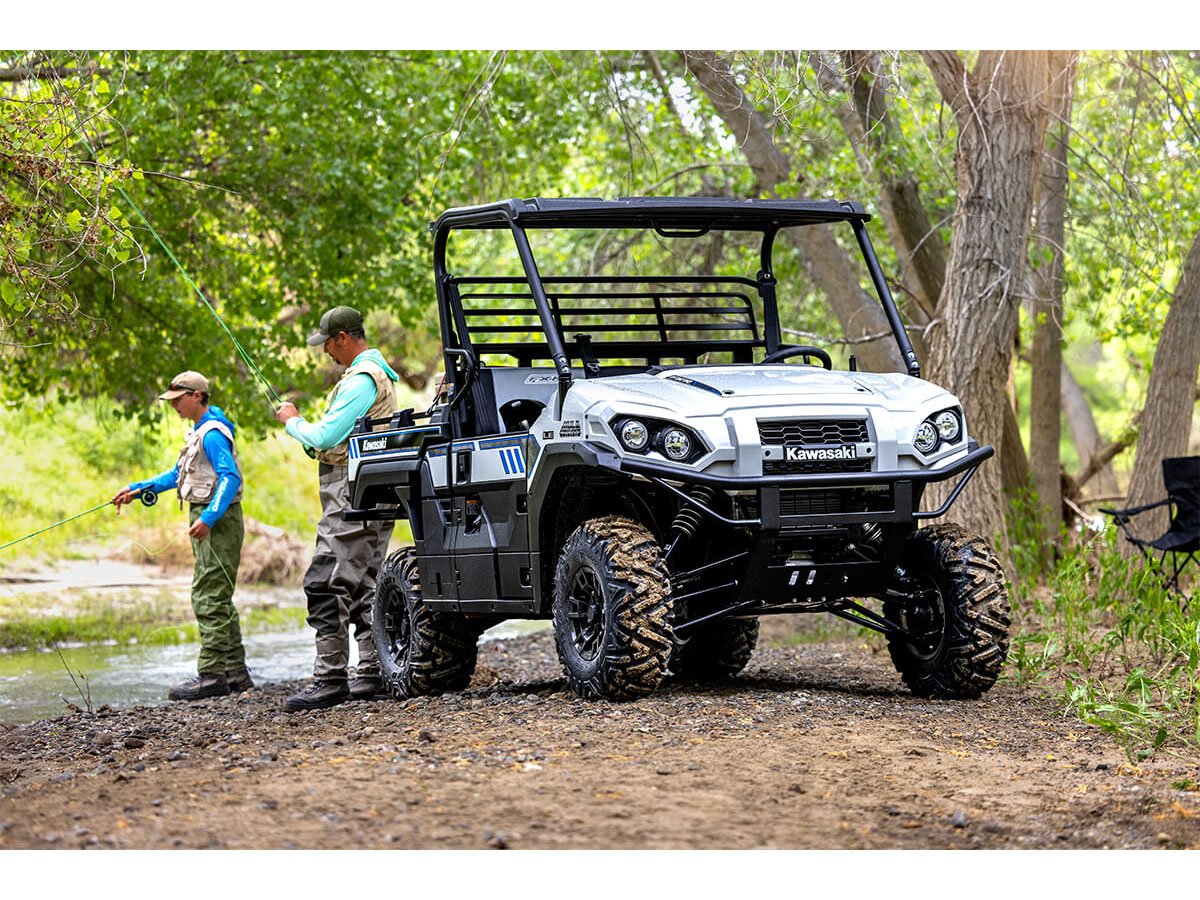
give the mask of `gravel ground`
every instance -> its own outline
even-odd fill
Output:
[[[1200,845],[1200,794],[1178,786],[1200,782],[1200,760],[1163,756],[1135,768],[1104,734],[1061,714],[1044,696],[1001,683],[979,702],[947,702],[916,699],[903,689],[886,656],[854,641],[759,649],[742,677],[723,686],[670,685],[650,698],[625,705],[583,701],[567,692],[549,632],[483,644],[476,677],[467,691],[440,697],[348,703],[327,711],[287,715],[280,704],[298,684],[266,685],[240,696],[193,703],[86,713],[0,730],[0,848],[825,848],[1194,848]]]

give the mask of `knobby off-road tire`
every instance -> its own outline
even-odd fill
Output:
[[[677,645],[672,655],[670,666],[672,673],[681,680],[717,682],[731,679],[742,671],[748,663],[756,646],[759,633],[759,619],[726,618],[698,626],[686,632],[686,641]]]
[[[954,524],[919,529],[911,539],[904,558],[911,573],[935,591],[934,617],[924,625],[941,632],[929,646],[916,647],[901,637],[891,636],[888,643],[891,659],[906,685],[918,696],[952,699],[977,698],[994,685],[1007,655],[1011,620],[1009,599],[1000,561],[986,540]],[[908,627],[913,622],[898,602],[884,603],[885,616]]]
[[[613,517],[588,520],[567,537],[556,568],[552,614],[557,651],[571,689],[586,699],[630,700],[652,693],[666,677],[674,641],[671,623],[672,597],[659,543],[645,527],[625,518]]]
[[[411,548],[403,548],[390,555],[380,568],[373,605],[372,635],[378,656],[382,677],[390,693],[400,699],[466,689],[476,667],[478,634],[468,621],[460,617],[430,610],[423,602],[415,551]]]

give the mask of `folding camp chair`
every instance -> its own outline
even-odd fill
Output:
[[[1200,551],[1200,457],[1165,458],[1162,463],[1164,485],[1168,494],[1166,498],[1143,506],[1119,510],[1103,508],[1098,511],[1112,516],[1128,541],[1138,547],[1145,557],[1153,562],[1152,550],[1159,553],[1155,568],[1166,589],[1180,595],[1186,606],[1192,598],[1180,588],[1179,578],[1190,562],[1198,562],[1197,555]],[[1174,509],[1169,529],[1157,539],[1147,541],[1139,538],[1130,530],[1130,519],[1141,513],[1170,504]],[[1172,561],[1169,577],[1165,562],[1169,553]]]

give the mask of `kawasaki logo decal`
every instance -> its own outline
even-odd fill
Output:
[[[857,445],[848,444],[837,447],[808,448],[796,446],[786,446],[785,451],[787,461],[823,461],[852,460],[857,458]]]
[[[360,445],[363,452],[369,452],[383,450],[387,448],[388,441],[386,437],[370,440],[363,440]]]

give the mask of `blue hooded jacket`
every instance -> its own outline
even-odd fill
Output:
[[[202,441],[202,448],[217,475],[218,481],[211,501],[198,517],[211,529],[228,509],[242,484],[234,458],[232,443],[218,431],[214,429],[205,434]],[[178,462],[175,467],[148,480],[131,483],[128,488],[135,491],[150,488],[159,493],[178,486]],[[195,429],[213,418],[225,425],[231,434],[235,434],[235,427],[218,406],[210,406],[206,414],[194,425]]]

